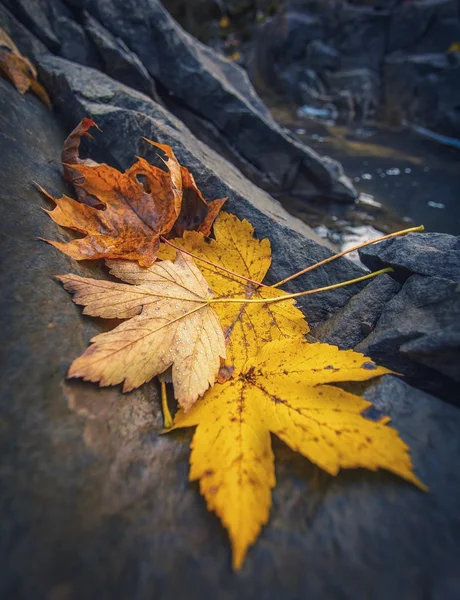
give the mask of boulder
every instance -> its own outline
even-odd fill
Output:
[[[384,69],[384,95],[385,117],[391,124],[400,124],[404,122],[414,122],[445,135],[460,138],[460,90],[458,84],[460,77],[460,63],[450,60],[446,53],[408,55],[403,53],[393,53],[386,58]]]
[[[406,376],[409,383],[432,393],[453,403],[460,404],[456,381],[460,378],[460,347],[459,343],[460,303],[460,291],[458,283],[450,280],[420,275],[412,275],[403,286],[400,292],[386,304],[373,332],[354,349],[370,356],[377,362]]]
[[[352,202],[356,196],[354,188],[337,163],[334,168],[330,169],[330,161],[323,161],[319,155],[299,141],[288,136],[274,120],[254,90],[245,71],[188,35],[173,19],[158,0],[108,0],[102,3],[97,0],[66,0],[40,0],[36,4],[27,0],[2,0],[14,15],[54,53],[87,66],[97,66],[92,62],[103,60],[111,74],[132,85],[137,84],[144,93],[147,89],[146,77],[153,80],[164,101],[197,133],[202,134],[206,142],[211,141],[238,166],[268,189],[278,191],[285,187],[285,180],[294,167],[298,172],[292,186],[312,193],[318,197]],[[57,25],[59,20],[67,22],[73,19],[80,43],[75,46]],[[105,29],[104,33],[95,23],[94,19]],[[93,48],[89,55],[84,48]],[[88,29],[83,30],[79,20]]]
[[[337,346],[342,349],[352,349],[365,339],[373,330],[385,306],[400,289],[401,285],[388,275],[384,274],[371,281],[365,288],[356,294],[336,313],[324,322],[312,330],[312,335],[322,342]]]
[[[460,237],[447,234],[435,233],[412,233],[405,236],[391,239],[359,249],[360,260],[371,270],[378,270],[389,266],[395,269],[395,277],[404,282],[412,273],[443,278],[460,282]]]

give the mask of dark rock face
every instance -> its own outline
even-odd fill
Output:
[[[405,121],[423,125],[442,134],[453,137],[460,137],[460,85],[460,62],[451,60],[451,56],[445,53],[408,55],[400,53],[396,53],[389,56],[385,62],[384,79],[385,117],[390,123],[397,124]]]
[[[271,117],[267,109],[255,92],[245,72],[184,32],[157,0],[130,1],[122,0],[74,0],[66,2],[50,0],[41,0],[35,4],[27,0],[1,0],[53,53],[84,65],[99,67],[102,62],[110,75],[155,97],[152,84],[159,86],[169,107],[180,114],[180,118],[214,144],[247,174],[272,191],[285,188],[287,179],[291,187],[300,189],[319,198],[352,201],[356,196],[356,192],[338,164],[331,160],[325,161],[311,149],[288,136]],[[73,27],[77,40],[72,44],[68,28]],[[56,25],[60,22],[66,24],[62,29]],[[294,169],[296,178],[289,177]]]
[[[355,347],[367,337],[373,330],[385,306],[402,287],[389,275],[382,275],[371,281],[363,290],[352,297],[344,307],[327,320],[312,330],[312,334],[320,341],[337,346],[342,349],[350,349]]]
[[[460,238],[451,235],[434,233],[413,233],[403,237],[391,239],[359,250],[361,261],[372,270],[377,270],[390,266],[396,271],[372,281],[366,288],[357,294],[341,309],[327,320],[312,330],[312,335],[321,341],[336,345],[343,349],[352,348],[369,355],[376,361],[406,376],[410,383],[458,405],[457,383],[460,378]]]
[[[288,95],[296,102],[316,106],[335,104],[340,120],[361,122],[369,117],[378,116],[393,124],[400,124],[407,121],[433,129],[447,136],[460,136],[460,116],[459,59],[449,46],[460,39],[460,13],[457,0],[427,0],[410,2],[369,0],[360,2],[333,0],[322,2],[308,0],[304,2],[289,1],[283,4],[284,9],[263,24],[256,38],[252,74],[259,85],[264,84]],[[324,86],[323,93],[315,98],[302,92],[305,71],[314,71]]]
[[[371,356],[374,360],[405,375],[408,381],[439,396],[458,404],[459,397],[456,382],[460,376],[460,347],[458,343],[460,330],[460,290],[456,282],[436,277],[414,275],[409,278],[400,291],[385,307],[375,329],[356,349]]]
[[[421,234],[413,233],[400,238],[395,238],[373,245],[364,248],[359,251],[361,261],[372,270],[376,270],[390,266],[395,269],[395,276],[403,282],[409,275],[413,273],[444,278],[460,282],[460,238],[452,235],[436,233],[425,233]]]
[[[84,14],[85,30],[97,48],[100,55],[103,61],[103,71],[113,78],[149,96],[159,102],[160,100],[157,94],[154,81],[136,54],[130,51],[123,41],[115,37],[95,19],[85,12]],[[88,62],[83,60],[76,60],[74,61],[83,64],[88,64]]]

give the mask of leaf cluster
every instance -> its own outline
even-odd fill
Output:
[[[337,385],[347,381],[365,381],[391,372],[359,353],[305,340],[309,328],[303,313],[295,306],[295,297],[322,290],[289,294],[263,281],[271,263],[270,241],[256,239],[252,225],[220,210],[224,199],[206,203],[189,171],[179,163],[170,147],[152,142],[166,157],[167,172],[140,158],[124,173],[79,157],[80,140],[95,123],[85,118],[67,139],[63,149],[64,177],[75,186],[77,201],[65,196],[54,200],[56,207],[47,214],[58,224],[84,235],[67,243],[49,242],[75,259],[104,258],[111,274],[120,282],[90,279],[68,274],[59,278],[86,315],[124,321],[112,330],[94,337],[88,349],[70,366],[69,377],[80,377],[103,386],[123,383],[123,391],[129,391],[159,375],[164,382],[170,375],[180,407],[171,429],[196,427],[192,443],[190,480],[198,480],[209,510],[215,511],[230,534],[234,569],[240,569],[248,550],[269,518],[271,491],[276,482],[271,433],[331,475],[350,468],[385,469],[426,490],[414,473],[408,447],[384,417],[374,422],[362,416],[371,403]]]

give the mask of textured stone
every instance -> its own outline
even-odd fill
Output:
[[[120,82],[148,95],[157,101],[159,100],[156,90],[154,81],[136,54],[130,51],[123,41],[115,37],[95,19],[85,12],[84,15],[84,24],[85,30],[97,48],[103,62],[103,71]],[[74,59],[74,61],[86,65],[88,61]]]
[[[193,128],[197,120],[202,126],[195,129],[195,133],[203,132],[203,123],[208,124],[214,135],[214,141],[220,149],[227,150],[234,164],[242,166],[260,184],[266,182],[266,187],[278,191],[285,187],[286,179],[294,167],[297,175],[291,186],[308,192],[317,197],[352,202],[357,193],[337,162],[325,161],[313,150],[287,135],[275,121],[253,88],[245,71],[190,36],[176,23],[158,0],[74,0],[70,3],[72,11],[60,0],[40,0],[35,4],[29,0],[4,0],[9,9],[54,53],[76,62],[91,66],[99,59],[98,52],[105,56],[110,53],[119,55],[107,71],[131,85],[138,83],[142,92],[146,91],[146,78],[140,75],[138,60],[158,87],[169,108],[180,113],[180,118]],[[75,19],[74,25],[81,39],[79,44],[73,46],[56,24],[62,19],[67,23],[72,15],[88,24],[88,15],[99,22],[111,35],[103,35],[91,25],[87,35]],[[94,52],[89,54],[81,50],[94,45]],[[209,141],[207,132],[205,142]]]
[[[374,360],[406,376],[409,383],[455,403],[459,404],[458,386],[450,376],[454,375],[458,380],[460,350],[459,341],[460,305],[460,288],[458,283],[444,279],[413,274],[406,282],[399,293],[386,305],[374,330],[356,349],[371,356]]]
[[[373,330],[387,302],[400,290],[401,286],[389,276],[385,274],[371,281],[365,288],[350,299],[344,307],[323,323],[312,330],[312,335],[324,343],[335,345],[342,349],[351,349],[364,340]]]
[[[395,276],[402,280],[414,273],[444,278],[460,282],[460,238],[452,235],[437,233],[413,233],[405,236],[388,240],[362,248],[359,252],[361,261],[372,270],[377,270],[389,266],[395,268]]]

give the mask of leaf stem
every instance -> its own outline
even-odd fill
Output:
[[[280,281],[272,286],[270,287],[276,288],[306,273],[326,264],[347,254],[354,251],[379,242],[399,236],[414,232],[420,232],[424,230],[424,226],[423,225],[415,227],[400,231],[360,244],[329,257],[306,268]]]
[[[214,268],[222,271],[228,274],[243,280],[257,287],[270,287],[265,284],[258,282],[238,273],[237,273],[206,259],[200,257],[176,245],[169,240],[168,240],[163,236],[160,237],[161,241],[172,247],[177,250],[185,254]]]
[[[173,426],[173,421],[171,415],[168,404],[166,384],[165,380],[160,380],[161,386],[161,401],[163,416],[164,429],[169,429]]]
[[[221,298],[209,299],[208,303],[212,304],[217,303],[263,304],[269,304],[292,299],[299,297],[332,290],[366,280],[372,278],[381,274],[393,272],[393,268],[390,267],[350,280],[324,287],[276,297],[268,299],[250,299],[228,298]]]

